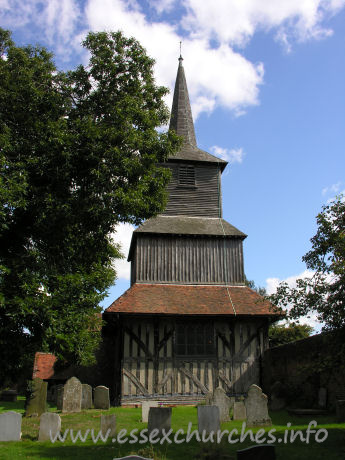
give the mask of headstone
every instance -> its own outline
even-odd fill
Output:
[[[47,391],[47,382],[44,382],[41,378],[36,378],[32,380],[32,385],[31,394],[28,398],[26,404],[26,409],[25,416],[39,416],[46,411]]]
[[[148,422],[148,433],[150,434],[154,429],[158,429],[160,436],[164,428],[167,433],[171,428],[171,421],[172,407],[151,407],[149,411]]]
[[[61,428],[61,419],[59,415],[52,412],[47,412],[42,414],[40,418],[40,424],[38,441],[48,441],[57,437],[55,436],[60,432]]]
[[[246,420],[246,409],[244,401],[240,401],[238,402],[234,402],[233,415],[233,420]]]
[[[205,405],[212,405],[212,400],[213,394],[214,393],[210,392],[206,394],[205,401]]]
[[[269,406],[270,410],[275,411],[281,410],[286,407],[286,402],[285,398],[286,394],[286,388],[281,382],[277,381],[272,385],[271,390],[271,395],[269,403]]]
[[[146,423],[148,422],[148,418],[149,410],[151,407],[159,407],[159,405],[158,401],[153,401],[147,400],[149,401],[142,401],[142,422]]]
[[[81,409],[83,410],[92,408],[92,388],[90,385],[86,384],[82,384],[82,396]]]
[[[19,441],[21,438],[21,429],[22,415],[18,413],[13,411],[2,413],[0,415],[0,441]]]
[[[108,388],[104,386],[99,386],[94,389],[94,408],[97,409],[106,409],[106,410],[110,408],[109,392],[109,388]]]
[[[229,411],[230,413],[230,408],[232,407],[232,403],[231,399],[227,396],[223,388],[219,387],[213,391],[213,392],[211,405],[215,405],[219,407],[220,418],[220,422],[225,422],[230,420]]]
[[[16,390],[5,390],[1,393],[0,398],[1,401],[10,402],[16,402],[18,394]]]
[[[324,408],[326,407],[327,403],[327,389],[325,388],[319,388],[318,395],[318,403],[319,407]]]
[[[247,397],[245,401],[246,412],[247,418],[247,426],[270,426],[272,423],[270,418],[268,414],[268,410],[267,405],[268,399],[266,395],[262,392],[261,388],[254,384],[252,384],[249,388]]]
[[[275,449],[274,445],[261,445],[257,446],[250,447],[242,450],[237,451],[237,460],[276,460]]]
[[[345,400],[336,400],[336,419],[338,423],[342,423],[345,422]]]
[[[57,410],[58,410],[62,411],[63,399],[64,390],[64,386],[62,385],[58,385],[56,393],[56,402]]]
[[[81,411],[82,389],[82,385],[80,381],[75,377],[71,377],[64,386],[63,394],[62,409],[62,413],[68,413],[79,412]]]
[[[109,429],[110,429],[109,436],[109,438],[113,438],[116,434],[116,417],[113,413],[108,415],[101,415],[101,431],[103,435],[104,437]]]
[[[220,414],[219,407],[215,405],[207,406],[198,406],[198,430],[201,435],[204,429],[207,435],[212,432],[216,433],[220,428]]]

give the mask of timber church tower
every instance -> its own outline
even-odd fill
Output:
[[[144,398],[150,398],[169,401],[197,401],[219,385],[229,394],[244,394],[252,383],[260,384],[260,358],[267,345],[267,333],[269,322],[277,316],[256,292],[245,286],[243,259],[243,241],[247,236],[222,218],[221,178],[226,162],[198,148],[183,65],[180,56],[173,100],[170,128],[185,139],[181,150],[163,165],[172,170],[172,178],[168,186],[169,199],[165,212],[148,220],[133,232],[128,259],[131,263],[131,287],[104,312],[111,365],[111,379],[109,383],[114,403],[134,402]]]

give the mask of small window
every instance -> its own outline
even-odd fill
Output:
[[[176,323],[176,354],[180,356],[209,356],[215,354],[214,333],[213,324],[205,323],[193,323],[193,326],[188,324]]]
[[[180,166],[179,169],[179,185],[182,186],[195,186],[195,168],[192,166]]]

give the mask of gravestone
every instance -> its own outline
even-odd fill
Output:
[[[47,382],[44,382],[41,378],[36,378],[32,380],[31,394],[28,398],[26,402],[26,407],[25,416],[39,416],[46,411],[47,391]]]
[[[18,394],[16,390],[5,390],[1,393],[0,398],[1,401],[10,402],[16,402]]]
[[[49,441],[55,438],[58,433],[60,432],[61,428],[61,419],[59,415],[51,412],[47,412],[42,414],[40,418],[40,422],[39,433],[38,441]]]
[[[275,411],[282,410],[286,405],[285,394],[286,396],[286,388],[281,382],[277,381],[272,385],[271,390],[271,395],[269,403],[269,406],[270,410]]]
[[[0,415],[0,441],[19,441],[21,438],[21,431],[22,415],[18,413],[13,411],[2,413]]]
[[[109,392],[109,388],[108,388],[104,386],[99,386],[94,389],[94,408],[97,409],[106,409],[106,410],[110,408]]]
[[[245,399],[245,403],[247,419],[247,426],[270,426],[272,423],[270,418],[268,414],[268,410],[267,405],[268,399],[266,395],[262,392],[261,388],[254,384],[249,387],[247,398]]]
[[[322,408],[326,408],[327,402],[327,389],[325,388],[319,388],[318,395],[318,406]]]
[[[82,389],[82,385],[80,381],[75,377],[71,377],[66,383],[63,390],[62,411],[63,413],[67,413],[80,412],[81,410]]]
[[[234,402],[233,415],[233,420],[246,420],[246,409],[244,401],[240,401],[238,402]]]
[[[57,410],[63,411],[62,410],[63,397],[64,391],[64,385],[58,385],[56,392],[56,402]]]
[[[261,445],[257,446],[250,447],[242,450],[237,451],[237,460],[276,460],[275,449],[274,445]]]
[[[86,384],[82,384],[82,396],[81,409],[83,410],[92,408],[92,388],[90,385]]]
[[[108,439],[113,437],[116,436],[116,416],[113,414],[107,415],[103,415],[102,413],[101,418],[101,431],[104,437],[109,429],[110,429],[109,435]]]
[[[149,401],[142,401],[142,406],[141,404],[142,412],[142,422],[146,423],[148,422],[148,418],[149,410],[151,407],[159,407],[159,402],[157,401],[151,401],[147,400]]]
[[[336,400],[336,419],[338,423],[342,423],[345,422],[345,400]]]
[[[225,422],[230,420],[230,416],[229,414],[231,406],[232,408],[232,403],[231,399],[227,396],[223,388],[219,387],[213,391],[213,394],[211,400],[211,405],[213,405],[218,406],[220,415],[220,422]]]
[[[212,432],[216,433],[220,428],[220,414],[219,407],[215,405],[203,406],[198,406],[198,430],[201,435],[204,429],[207,435]]]
[[[205,405],[212,405],[212,400],[213,394],[212,392],[208,392],[206,395],[205,400]]]
[[[151,407],[149,411],[148,422],[148,431],[149,435],[154,429],[159,429],[159,435],[161,435],[164,428],[167,433],[171,428],[171,421],[172,407]]]

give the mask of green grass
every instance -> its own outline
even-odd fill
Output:
[[[84,444],[79,440],[74,444],[69,437],[65,443],[38,442],[39,418],[23,418],[22,427],[22,442],[0,442],[0,460],[27,459],[33,460],[40,459],[58,460],[60,459],[107,460],[135,453],[157,460],[220,459],[236,459],[236,451],[252,445],[249,439],[242,443],[229,444],[226,435],[219,445],[209,443],[205,444],[199,443],[194,439],[188,443],[176,444],[131,444],[127,443],[120,445],[109,440],[106,444],[101,441],[94,445],[90,437]],[[311,442],[307,444],[297,440],[293,443],[275,443],[278,460],[345,460],[345,424],[336,424],[332,415],[316,417],[318,425],[316,429],[323,428],[328,430],[328,437],[323,443],[316,443],[312,434]],[[116,413],[117,425],[117,432],[124,428],[129,432],[136,428],[140,431],[148,426],[140,422],[141,416],[141,408],[133,409],[119,407],[110,409],[109,411],[91,410],[75,414],[61,414],[62,424],[62,433],[66,429],[73,429],[74,433],[81,429],[83,435],[87,429],[94,429],[97,434],[100,428],[100,414],[105,413]],[[277,430],[275,434],[277,438],[283,438],[288,422],[293,423],[290,429],[305,431],[311,419],[307,417],[290,416],[285,411],[270,413],[274,425],[265,429],[266,432],[273,428]],[[192,422],[192,430],[197,429],[197,407],[175,407],[172,414],[172,427],[175,433],[181,427],[186,433],[188,424]],[[0,412],[14,410],[24,414],[24,397],[15,403],[0,402]],[[229,422],[222,424],[222,430],[232,431],[234,428],[241,432],[242,422]],[[56,407],[50,406],[49,410],[56,411]],[[252,430],[255,435],[259,428]]]

